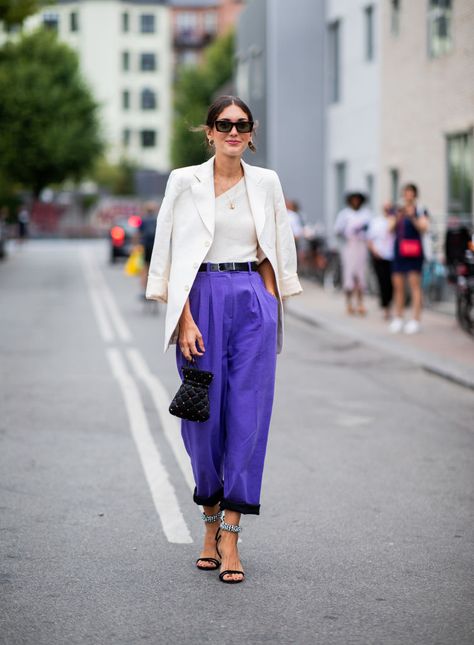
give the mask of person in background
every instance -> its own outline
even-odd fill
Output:
[[[30,219],[29,212],[26,206],[22,206],[19,212],[17,217],[18,227],[18,239],[19,243],[23,243],[27,239],[29,235],[29,223]]]
[[[371,217],[370,210],[364,206],[366,200],[365,195],[359,192],[351,192],[346,197],[347,206],[338,214],[335,224],[335,233],[343,242],[341,256],[343,279],[343,286],[346,296],[347,314],[358,313],[363,316],[367,313],[363,303],[363,295],[366,284],[367,244],[367,231]],[[354,294],[357,300],[357,307],[355,310],[352,301]]]
[[[390,320],[390,309],[393,295],[393,291],[391,271],[391,265],[394,254],[394,244],[395,238],[394,233],[390,228],[389,217],[393,214],[393,210],[390,204],[385,204],[383,208],[383,215],[374,217],[370,222],[367,235],[368,241],[368,246],[371,256],[372,264],[378,281],[380,305],[384,312],[384,319]]]
[[[287,209],[291,227],[295,241],[297,252],[298,264],[299,266],[303,264],[304,258],[307,248],[307,241],[305,236],[306,230],[306,223],[299,204],[296,200],[290,200],[285,197],[285,202]]]
[[[151,259],[153,247],[156,228],[156,224],[158,207],[154,202],[146,202],[144,210],[144,214],[139,229],[139,242],[143,247],[143,251],[144,257],[142,274],[141,275],[141,285],[143,289],[143,298],[145,298],[145,294],[148,276],[149,267]]]
[[[416,185],[411,183],[405,185],[402,191],[403,199],[403,204],[389,219],[390,230],[395,233],[394,256],[392,267],[392,280],[394,292],[395,316],[389,328],[392,333],[398,333],[403,331],[407,334],[414,334],[420,332],[420,325],[422,306],[421,274],[424,257],[423,253],[422,236],[429,230],[429,220],[428,211],[417,206],[418,190]],[[404,318],[405,294],[405,282],[407,278],[410,290],[413,310],[411,319],[405,323]]]

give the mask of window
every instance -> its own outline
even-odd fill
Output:
[[[183,65],[188,65],[193,66],[198,64],[199,60],[199,53],[194,50],[184,50],[178,54],[178,58],[179,64],[185,66]]]
[[[250,60],[250,95],[253,100],[259,100],[263,98],[265,89],[265,77],[263,57],[263,51],[254,52]]]
[[[128,12],[123,12],[122,15],[122,32],[125,33],[129,32],[129,16]]]
[[[473,136],[471,132],[447,137],[447,159],[448,181],[448,212],[451,214],[468,214],[472,215],[473,209],[473,171],[474,167],[473,158]]]
[[[130,145],[131,135],[131,130],[128,128],[124,128],[122,132],[122,143],[124,147],[128,147]]]
[[[237,61],[236,85],[237,87],[239,96],[244,98],[245,101],[250,102],[250,58],[246,55],[239,55]]]
[[[154,71],[156,68],[156,58],[154,53],[141,53],[140,68],[143,71]]]
[[[130,93],[127,89],[122,92],[122,108],[127,111],[130,107]]]
[[[176,25],[178,32],[183,32],[187,33],[192,32],[196,30],[198,25],[197,22],[197,15],[195,12],[187,11],[182,11],[177,14],[176,19]]]
[[[59,15],[55,13],[44,13],[42,17],[43,22],[43,26],[49,29],[56,31],[58,31],[59,25]]]
[[[128,51],[123,51],[122,54],[122,70],[125,71],[129,71],[130,67],[130,56]]]
[[[140,17],[140,29],[141,33],[155,33],[155,16],[152,14],[142,14]]]
[[[374,207],[374,178],[373,174],[367,174],[366,177],[366,192],[367,196],[368,206],[373,209]]]
[[[217,11],[207,11],[204,16],[204,30],[207,34],[214,35],[217,31],[218,24],[217,19]]]
[[[78,12],[75,11],[70,13],[70,31],[73,32],[78,32],[79,30],[79,17]]]
[[[345,206],[346,184],[346,162],[340,162],[335,164],[335,199],[336,207],[338,212]]]
[[[340,85],[340,21],[337,21],[329,25],[328,32],[329,56],[329,99],[332,104],[339,101],[341,96]]]
[[[399,172],[398,169],[393,168],[389,170],[390,178],[390,188],[391,200],[392,204],[396,204],[399,200],[400,184]]]
[[[400,32],[401,8],[401,0],[390,0],[391,4],[390,21],[390,28],[391,32],[394,36],[398,36]]]
[[[149,89],[144,89],[141,93],[141,106],[142,110],[152,110],[156,109],[156,96],[154,91]]]
[[[141,144],[143,148],[148,148],[155,147],[156,145],[156,132],[153,130],[142,130],[140,134],[141,134]]]
[[[429,0],[428,25],[429,55],[434,58],[441,56],[449,52],[452,47],[452,0]]]
[[[365,57],[366,61],[370,61],[374,60],[374,8],[371,4],[364,9],[365,35]]]

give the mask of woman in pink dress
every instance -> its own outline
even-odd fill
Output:
[[[366,311],[363,302],[363,295],[366,285],[366,270],[368,257],[367,242],[367,232],[371,215],[369,209],[363,207],[366,198],[362,193],[352,192],[347,195],[346,200],[347,206],[338,214],[335,224],[335,234],[344,241],[341,254],[343,281],[343,287],[346,295],[347,313],[365,315]],[[355,294],[358,307],[354,308],[352,301]]]

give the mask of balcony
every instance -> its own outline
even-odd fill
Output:
[[[174,48],[202,48],[209,44],[215,37],[215,33],[194,29],[182,29],[174,31]]]

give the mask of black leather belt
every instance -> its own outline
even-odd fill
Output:
[[[257,262],[227,262],[225,263],[204,263],[200,265],[198,271],[202,272],[206,272],[208,269],[212,272],[242,271],[248,271],[249,269],[253,271],[257,270]]]

